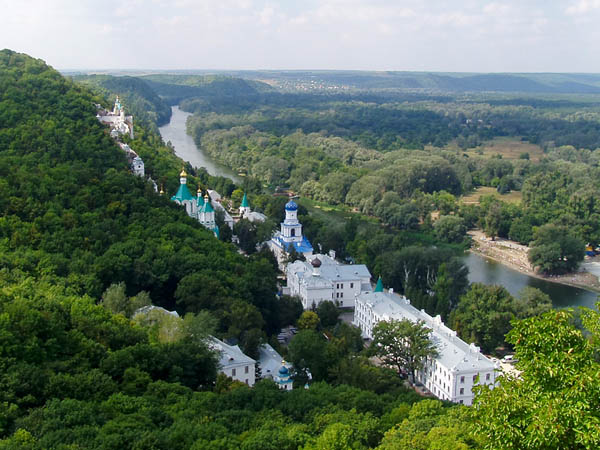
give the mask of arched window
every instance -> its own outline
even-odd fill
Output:
[[[296,229],[294,228],[292,228],[291,231],[291,236],[294,237],[295,237],[296,233]]]

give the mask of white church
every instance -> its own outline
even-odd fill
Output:
[[[284,268],[287,257],[292,248],[298,253],[307,258],[313,254],[313,247],[307,238],[302,235],[302,226],[297,217],[298,205],[291,199],[285,206],[285,218],[281,225],[280,231],[276,232],[268,243],[269,247],[275,255],[279,264],[280,268]]]
[[[239,208],[239,219],[245,219],[251,222],[263,222],[266,220],[266,216],[263,214],[252,210],[248,201],[246,193],[244,193],[243,198],[241,204]]]
[[[189,216],[196,219],[205,227],[212,231],[216,237],[219,237],[219,228],[215,221],[215,214],[211,199],[207,192],[203,198],[200,189],[197,193],[197,196],[193,196],[189,191],[187,184],[187,173],[183,169],[180,174],[180,185],[176,194],[171,197],[171,200],[180,205],[184,206],[186,211]]]
[[[123,134],[128,134],[132,139],[134,138],[133,123],[133,115],[125,115],[125,110],[117,95],[114,106],[113,111],[107,111],[103,109],[99,109],[96,117],[101,123],[110,125],[111,129],[111,136],[116,139]]]

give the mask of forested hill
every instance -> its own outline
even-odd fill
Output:
[[[500,92],[543,93],[587,94],[600,93],[600,74],[540,73],[452,73],[388,71],[375,72],[363,71],[236,71],[223,73],[236,77],[251,79],[267,80],[282,88],[306,90],[340,88],[364,90],[396,89],[421,90],[448,92]]]
[[[210,99],[218,98],[220,103],[242,98],[256,98],[261,94],[274,91],[274,89],[267,84],[257,81],[218,75],[208,75],[204,76],[198,75],[179,75],[157,74],[140,77],[159,95],[170,104],[175,104],[186,98],[199,97]]]
[[[114,283],[125,282],[128,296],[147,290],[153,303],[184,312],[210,309],[219,321],[218,333],[224,337],[236,337],[245,348],[253,349],[264,332],[273,333],[279,326],[275,301],[275,271],[268,256],[259,255],[248,259],[239,255],[233,245],[222,243],[167,198],[156,194],[149,183],[130,174],[124,155],[96,118],[94,103],[101,101],[82,87],[64,78],[41,61],[6,50],[0,53],[0,259],[2,268],[13,273],[64,284],[73,293],[98,299],[106,288]],[[142,155],[152,176],[158,180],[176,180],[182,163],[148,130],[139,127],[138,137],[129,144]],[[205,190],[208,177],[204,174],[202,179],[190,176],[191,190],[201,185]]]
[[[171,115],[171,107],[159,97],[155,91],[139,78],[127,76],[95,75],[78,75],[73,77],[74,81],[85,85],[98,94],[114,99],[117,95],[121,97],[122,102],[127,108],[127,112],[133,114],[136,120],[157,126],[161,126],[169,122]]]

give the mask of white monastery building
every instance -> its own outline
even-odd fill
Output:
[[[255,372],[255,367],[256,361],[243,353],[238,345],[232,346],[227,344],[214,337],[210,337],[210,347],[220,353],[219,368],[220,372],[233,379],[244,383],[252,387],[256,383]]]
[[[215,190],[208,189],[207,191],[212,205],[215,210],[219,210],[222,212],[223,216],[224,223],[229,226],[229,228],[233,230],[234,220],[233,218],[221,203],[222,199],[221,195]]]
[[[125,115],[125,110],[119,100],[117,95],[114,106],[113,111],[107,111],[100,108],[96,116],[101,123],[110,125],[111,129],[111,136],[115,138],[122,134],[128,134],[132,139],[134,138],[133,125],[133,116],[129,115],[130,116]]]
[[[473,386],[480,384],[495,385],[497,376],[497,365],[481,353],[479,348],[473,344],[468,344],[458,338],[456,332],[447,327],[442,321],[440,316],[432,317],[423,310],[418,310],[412,306],[407,298],[393,293],[391,289],[387,292],[383,292],[382,285],[378,283],[378,287],[373,292],[361,293],[356,297],[353,323],[361,329],[363,337],[372,339],[373,327],[380,321],[409,319],[413,322],[422,321],[431,331],[430,335],[437,348],[439,357],[428,359],[423,369],[417,373],[415,381],[420,382],[434,395],[442,400],[446,400],[471,406],[474,396],[472,390]]]
[[[145,175],[145,168],[144,163],[141,157],[128,145],[119,141],[118,144],[125,153],[129,164],[131,169],[134,174],[143,178]]]
[[[329,255],[316,254],[308,256],[306,261],[296,261],[287,265],[286,269],[287,283],[290,295],[300,297],[304,308],[309,309],[317,306],[323,301],[331,301],[345,308],[351,308],[355,306],[355,297],[363,292],[372,290],[370,282],[371,275],[365,264],[351,265],[341,264],[335,260],[335,252]]]
[[[299,254],[303,255],[307,258],[313,254],[313,247],[307,238],[302,236],[302,226],[297,217],[298,205],[291,199],[285,206],[285,218],[281,225],[281,230],[275,233],[272,238],[268,243],[269,246],[275,255],[280,266],[282,268],[287,257],[292,247]]]

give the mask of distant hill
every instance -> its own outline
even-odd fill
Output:
[[[143,80],[139,78],[128,76],[96,75],[78,75],[72,77],[74,81],[85,85],[95,92],[113,99],[117,95],[121,97],[127,111],[131,112],[137,120],[143,121],[156,126],[160,126],[169,122],[171,115],[171,110],[169,105]]]
[[[251,97],[275,90],[270,86],[263,82],[220,75],[181,75],[157,74],[140,77],[140,79],[146,82],[151,88],[169,104],[176,104],[184,99],[194,97],[211,98],[220,97],[218,98]]]
[[[281,86],[291,86],[304,83],[324,83],[329,87],[334,86],[358,89],[421,89],[458,92],[502,92],[595,94],[600,93],[600,74],[506,73],[483,74],[459,73],[409,72],[327,71],[238,71],[229,73],[236,77],[270,80]]]

